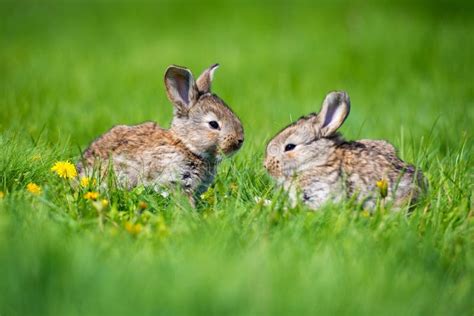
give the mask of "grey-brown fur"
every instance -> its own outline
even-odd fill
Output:
[[[328,201],[337,201],[355,196],[360,203],[367,208],[374,208],[380,195],[379,189],[375,184],[382,179],[388,183],[388,194],[385,199],[387,203],[392,203],[396,207],[416,202],[425,187],[425,181],[421,172],[398,158],[395,148],[388,142],[380,140],[345,141],[337,131],[348,115],[350,110],[350,100],[346,92],[332,92],[327,95],[319,114],[312,114],[301,118],[278,133],[269,143],[266,151],[265,166],[268,171],[288,192],[293,203],[301,200],[315,210]]]
[[[223,156],[232,154],[240,148],[244,139],[243,128],[239,119],[219,97],[210,92],[213,73],[217,65],[208,68],[195,82],[191,73],[188,69],[176,66],[170,66],[165,73],[165,84],[168,96],[174,107],[174,116],[170,129],[163,129],[153,122],[148,122],[133,126],[122,125],[114,127],[94,141],[84,153],[83,158],[78,167],[82,175],[90,175],[96,169],[100,168],[102,177],[107,171],[108,162],[111,163],[120,185],[129,188],[142,184],[159,190],[164,187],[179,185],[191,198],[207,189],[215,174],[217,165]],[[218,125],[217,130],[209,124],[214,120]]]

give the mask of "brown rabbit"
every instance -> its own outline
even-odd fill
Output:
[[[103,176],[106,172],[108,163],[111,162],[119,184],[129,189],[140,184],[153,187],[158,191],[164,187],[180,185],[194,203],[195,196],[205,191],[213,180],[217,165],[223,156],[232,154],[242,146],[244,139],[243,127],[239,119],[221,99],[210,91],[214,72],[219,65],[215,64],[203,72],[196,82],[190,70],[176,66],[170,66],[166,71],[164,79],[168,97],[174,106],[174,116],[170,129],[163,129],[154,122],[148,122],[133,126],[120,125],[114,127],[94,141],[84,153],[82,161],[77,165],[82,175],[91,175],[94,169],[100,169],[99,173]]]
[[[350,98],[345,92],[331,92],[326,96],[319,114],[314,113],[301,118],[278,133],[269,143],[266,150],[265,167],[271,176],[275,178],[288,192],[293,204],[299,199],[303,200],[310,208],[317,209],[324,203],[328,201],[337,201],[354,196],[366,208],[373,209],[376,205],[377,199],[381,197],[396,207],[415,202],[425,187],[423,174],[412,166],[399,159],[395,149],[390,143],[380,140],[345,141],[340,134],[336,132],[346,119],[350,111]]]

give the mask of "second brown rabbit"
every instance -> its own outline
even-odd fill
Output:
[[[325,98],[321,110],[318,114],[314,113],[301,118],[278,133],[269,143],[266,150],[265,167],[269,173],[289,194],[294,205],[300,199],[311,208],[316,209],[328,201],[338,202],[345,198],[355,197],[364,208],[373,209],[378,199],[383,198],[386,203],[392,204],[395,208],[405,205],[415,203],[425,188],[425,181],[422,173],[413,166],[398,158],[395,148],[388,142],[380,140],[369,140],[347,141],[336,131],[344,122],[350,111],[350,98],[345,92],[331,92]]]

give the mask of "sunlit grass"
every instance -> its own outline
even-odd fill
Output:
[[[474,91],[472,87],[474,19],[466,4],[454,3],[450,5],[376,3],[300,4],[146,3],[99,3],[51,3],[7,2],[0,4],[0,213],[0,315],[221,314],[471,315],[474,307],[474,245],[472,133]],[[195,75],[214,62],[220,63],[212,89],[230,105],[243,121],[246,136],[243,148],[233,157],[224,161],[211,188],[201,196],[195,210],[179,191],[156,192],[141,186],[128,191],[117,187],[113,179],[79,178],[72,163],[79,161],[81,150],[114,124],[133,124],[152,119],[167,128],[173,111],[165,96],[162,77],[167,65],[174,63],[190,67]],[[429,182],[428,193],[414,210],[393,212],[380,206],[372,215],[350,199],[313,213],[299,204],[294,208],[266,174],[262,163],[266,142],[281,128],[298,117],[318,109],[326,92],[337,89],[348,90],[352,103],[351,114],[341,130],[348,139],[383,138],[396,145],[402,158],[422,169]],[[383,198],[383,178],[378,185]]]

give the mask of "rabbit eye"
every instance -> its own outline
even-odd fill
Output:
[[[297,146],[294,144],[287,144],[285,147],[285,152],[288,151],[294,150],[293,149]]]
[[[212,129],[219,129],[219,124],[215,121],[210,121],[209,124]]]

